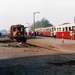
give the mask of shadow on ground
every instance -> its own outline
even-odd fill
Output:
[[[13,42],[9,37],[5,36],[1,37],[0,38],[0,43],[9,43]]]
[[[15,58],[5,59],[1,59],[0,62],[0,75],[61,75],[59,74],[64,75],[75,75],[75,60],[71,60],[68,58],[64,58],[66,57],[69,56],[67,57],[72,56],[74,55],[75,57],[75,54],[64,54],[66,55],[43,55],[37,56],[23,57]],[[66,56],[64,57],[62,56]]]
[[[45,39],[47,37],[37,36],[34,38],[34,35],[33,37],[27,37],[27,39]],[[50,37],[49,36],[49,38],[50,38]]]
[[[0,43],[10,43],[14,41],[11,40],[0,40]]]

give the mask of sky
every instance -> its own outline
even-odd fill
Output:
[[[35,21],[36,21],[40,20],[39,21],[43,18],[48,19],[50,23],[52,23],[54,25],[58,25],[60,24],[69,22],[70,23],[74,23],[75,11],[75,0],[0,0],[0,30],[4,29],[8,30],[9,29],[11,25],[20,24],[24,25],[25,27],[30,26],[33,22],[33,13],[36,12],[41,12],[36,14],[35,15]],[[28,23],[30,24],[25,24]]]

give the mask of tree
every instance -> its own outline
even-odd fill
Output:
[[[47,19],[43,18],[44,19],[40,19],[42,20],[40,21],[35,22],[35,28],[38,28],[47,27],[54,26],[50,23],[49,22]],[[33,25],[34,27],[33,23],[30,28],[30,30],[33,30]]]

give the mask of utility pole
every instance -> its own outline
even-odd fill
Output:
[[[33,22],[34,23],[33,26],[34,24],[33,28],[34,38],[35,40],[35,14],[39,13],[41,12],[33,12]]]

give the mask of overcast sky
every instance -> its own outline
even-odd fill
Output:
[[[42,20],[40,19],[45,18],[49,20],[51,24],[52,23],[53,25],[57,25],[67,22],[73,23],[74,22],[75,12],[75,0],[0,0],[0,30],[3,29],[9,29],[10,26],[14,24],[23,24],[25,26],[29,26],[25,23],[30,23],[30,26],[33,22],[33,12],[40,12],[40,13],[35,15],[35,21]]]

